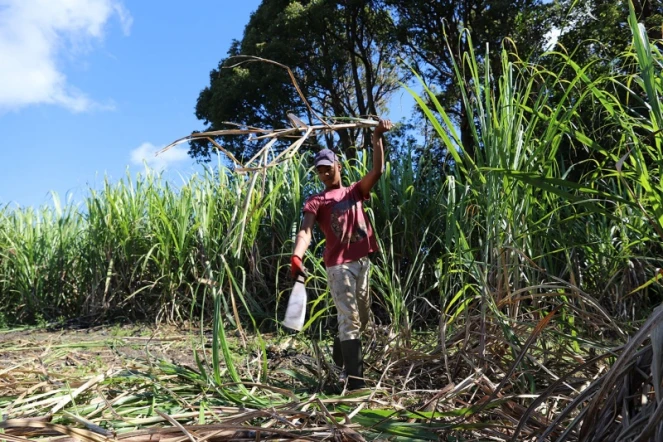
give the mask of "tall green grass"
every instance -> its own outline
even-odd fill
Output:
[[[547,54],[558,60],[557,71],[523,61],[503,48],[501,70],[496,73],[482,63],[487,54],[463,53],[454,68],[464,106],[470,112],[473,158],[464,151],[454,121],[422,81],[423,96],[413,93],[429,124],[443,142],[449,157],[446,164],[431,164],[425,151],[396,154],[367,204],[381,248],[374,258],[371,282],[378,319],[405,333],[437,323],[444,332],[463,327],[469,317],[478,313],[483,332],[490,316],[496,319],[515,350],[520,345],[513,329],[521,320],[533,323],[560,302],[568,333],[577,334],[576,312],[586,310],[614,325],[613,318],[640,320],[647,312],[634,310],[630,292],[650,279],[658,258],[645,241],[661,229],[660,203],[650,166],[660,163],[660,109],[652,106],[650,123],[624,116],[622,144],[602,147],[587,135],[578,107],[592,100],[602,105],[610,116],[625,115],[625,107],[612,92],[619,78],[588,79],[587,70],[562,53]],[[221,166],[190,178],[177,187],[154,174],[126,178],[90,191],[81,206],[54,204],[37,209],[0,209],[0,298],[6,319],[16,322],[48,321],[86,316],[92,319],[119,316],[177,321],[191,317],[211,317],[214,309],[208,295],[218,296],[220,314],[231,327],[275,328],[290,284],[287,265],[305,197],[321,189],[304,155],[254,175],[235,174]],[[312,302],[308,327],[323,332],[334,324],[321,261],[322,239],[318,233],[305,259]],[[563,140],[602,152],[607,162],[580,182],[568,182],[565,174],[574,167],[559,150]],[[623,56],[640,62],[646,75],[622,82],[624,89],[636,84],[649,94],[656,94],[655,64],[641,49]],[[355,181],[366,171],[371,156],[363,154],[345,165],[346,180]],[[651,145],[642,131],[655,135]],[[618,162],[622,167],[618,172],[609,162]],[[657,295],[655,284],[646,287]],[[551,96],[561,97],[551,106]],[[479,346],[485,348],[485,332]]]
[[[481,411],[512,426],[514,417],[500,412],[502,404],[526,410],[518,432],[532,422],[526,420],[543,404],[548,413],[559,410],[560,440],[568,439],[587,412],[582,435],[602,435],[594,423],[612,420],[603,399],[626,406],[630,393],[617,400],[608,394],[625,371],[611,371],[586,390],[569,378],[580,370],[597,380],[594,364],[609,357],[592,355],[614,343],[618,347],[661,300],[660,276],[663,223],[663,190],[661,183],[663,112],[660,107],[663,54],[650,42],[632,12],[629,22],[634,35],[634,46],[618,61],[638,69],[610,77],[590,78],[588,66],[579,66],[563,51],[545,54],[556,61],[556,70],[523,61],[503,47],[499,73],[481,63],[489,54],[462,53],[453,69],[465,108],[470,112],[473,157],[464,151],[454,121],[422,79],[422,95],[411,92],[449,154],[446,164],[430,164],[424,152],[403,153],[390,161],[367,206],[381,249],[373,258],[370,285],[376,301],[377,321],[389,325],[399,338],[400,360],[377,361],[385,369],[408,373],[402,383],[419,383],[434,392],[451,383],[469,388],[462,410],[443,415],[453,419],[448,428]],[[305,197],[320,190],[307,156],[297,157],[261,174],[237,175],[222,167],[192,177],[177,188],[154,174],[127,178],[90,191],[83,205],[62,207],[56,198],[52,206],[35,209],[0,208],[0,301],[5,322],[35,322],[88,316],[92,319],[122,316],[176,321],[192,317],[213,320],[212,362],[198,354],[198,371],[168,368],[213,389],[233,403],[265,404],[241,385],[233,389],[220,388],[221,384],[266,380],[267,363],[262,331],[276,329],[290,285],[287,266]],[[304,332],[324,335],[335,323],[321,262],[322,240],[318,231],[304,261],[309,270],[309,317]],[[239,373],[230,350],[227,331],[248,329],[260,342],[259,366]],[[594,139],[579,110],[584,104],[598,107],[622,138],[608,146]],[[594,151],[597,168],[574,182],[566,178],[573,166],[560,149],[567,142]],[[638,349],[656,325],[652,319],[617,361],[619,370],[637,350],[639,374],[653,349]],[[424,349],[435,357],[429,366],[410,336],[419,331],[434,332],[438,347]],[[371,155],[365,154],[343,164],[348,184],[365,174]],[[582,412],[574,409],[589,401],[595,391],[600,392]],[[648,112],[630,113],[629,102]],[[421,377],[409,375],[420,362]],[[631,410],[654,410],[628,403]]]
[[[608,104],[612,102],[600,82],[585,78],[584,69],[557,53],[566,70],[577,72],[570,82],[557,73],[519,60],[503,49],[501,72],[490,72],[473,53],[467,53],[455,68],[463,100],[472,114],[474,158],[463,152],[456,127],[431,90],[424,88],[425,96],[415,98],[446,147],[450,159],[448,165],[431,164],[424,152],[402,154],[393,158],[367,206],[381,246],[374,260],[371,282],[383,321],[403,330],[430,326],[431,321],[449,326],[478,307],[483,317],[491,313],[512,321],[528,312],[544,311],[558,299],[570,300],[570,309],[598,309],[600,316],[626,309],[624,296],[605,296],[606,288],[616,291],[625,284],[614,282],[630,263],[651,260],[633,232],[648,238],[653,232],[651,225],[629,200],[623,180],[635,171],[590,176],[587,183],[567,183],[564,173],[573,166],[565,163],[558,151],[561,141],[570,137],[598,149],[584,134],[576,109],[585,100],[595,97]],[[177,187],[155,174],[131,177],[90,190],[81,206],[55,204],[37,209],[3,208],[0,212],[0,294],[7,319],[18,322],[81,317],[99,318],[117,316],[176,321],[214,311],[205,298],[212,288],[222,294],[220,301],[224,318],[235,328],[254,318],[258,329],[274,327],[288,287],[287,265],[305,197],[321,189],[303,156],[251,176],[233,174],[222,166],[192,177]],[[321,257],[320,235],[304,260],[311,271],[309,286],[316,306],[308,326],[333,326]],[[357,180],[367,169],[369,154],[345,164],[347,182]],[[605,157],[620,158],[635,141],[624,138],[624,147],[611,146]],[[554,91],[561,91],[562,100],[553,108],[547,102]],[[636,278],[627,287],[636,288],[644,281],[640,275],[625,276]],[[242,290],[233,290],[231,280],[242,281]],[[645,172],[639,172],[636,182],[647,182]],[[630,189],[632,195],[642,195],[646,188]],[[633,153],[627,161],[647,162]],[[610,202],[613,190],[620,194]]]
[[[257,328],[268,329],[274,327],[291,284],[287,268],[295,234],[301,219],[301,208],[306,197],[320,190],[320,185],[308,165],[309,157],[302,157],[253,176],[235,175],[222,166],[191,177],[177,188],[154,173],[104,183],[101,189],[90,189],[82,205],[61,207],[55,198],[53,205],[38,208],[16,209],[6,206],[0,213],[0,293],[6,317],[15,322],[53,321],[81,317],[100,319],[120,316],[128,318],[178,321],[203,314],[211,316],[213,303],[204,301],[205,294],[220,293],[221,313],[234,328],[254,317]],[[406,309],[394,306],[401,301],[392,289],[406,269],[414,275],[422,261],[419,251],[428,250],[427,266],[435,261],[433,247],[444,226],[438,223],[428,236],[419,236],[438,218],[439,190],[434,196],[425,190],[436,188],[432,182],[424,190],[425,177],[416,176],[416,165],[406,157],[398,163],[392,164],[369,206],[383,247],[383,263],[376,268],[390,278],[376,278],[388,310],[396,309],[406,317]],[[318,234],[304,262],[311,271],[309,290],[320,307],[310,325],[333,322],[330,312]],[[347,167],[349,181],[359,177],[366,169],[364,159]],[[429,286],[435,284],[434,274],[423,272]],[[233,288],[233,281],[242,281],[240,290]],[[419,210],[425,203],[428,212]]]

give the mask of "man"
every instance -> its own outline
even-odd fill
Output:
[[[324,149],[316,154],[314,162],[319,178],[325,186],[325,191],[309,198],[303,208],[304,218],[296,238],[291,263],[293,277],[305,272],[301,261],[310,243],[312,227],[316,221],[327,239],[323,257],[331,293],[338,312],[338,335],[334,341],[333,354],[334,362],[345,369],[348,379],[348,390],[366,387],[363,377],[363,358],[360,336],[369,319],[370,305],[368,286],[369,254],[378,249],[370,222],[363,209],[363,201],[370,197],[370,191],[382,175],[384,159],[383,134],[393,128],[390,120],[380,120],[372,136],[373,154],[372,169],[358,181],[344,188],[341,178],[341,164],[333,151]]]

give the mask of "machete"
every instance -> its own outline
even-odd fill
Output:
[[[299,275],[296,280],[288,301],[288,304],[285,315],[285,319],[281,322],[284,326],[297,331],[301,330],[304,324],[306,311],[307,295],[305,285],[304,275]]]

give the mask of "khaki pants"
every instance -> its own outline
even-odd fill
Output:
[[[364,257],[359,260],[327,268],[328,283],[338,314],[339,339],[343,341],[359,339],[361,333],[368,323],[370,311],[370,301],[368,289],[368,274],[370,263],[369,257]]]

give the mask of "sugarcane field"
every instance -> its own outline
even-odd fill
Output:
[[[153,5],[116,0],[0,0],[0,57],[13,60],[0,77],[0,131],[5,135],[0,183],[0,442],[51,442],[394,441],[663,442],[663,59],[663,3],[652,0],[529,0],[405,1],[257,0]],[[126,142],[141,146],[122,154]],[[76,186],[59,195],[60,186]]]

